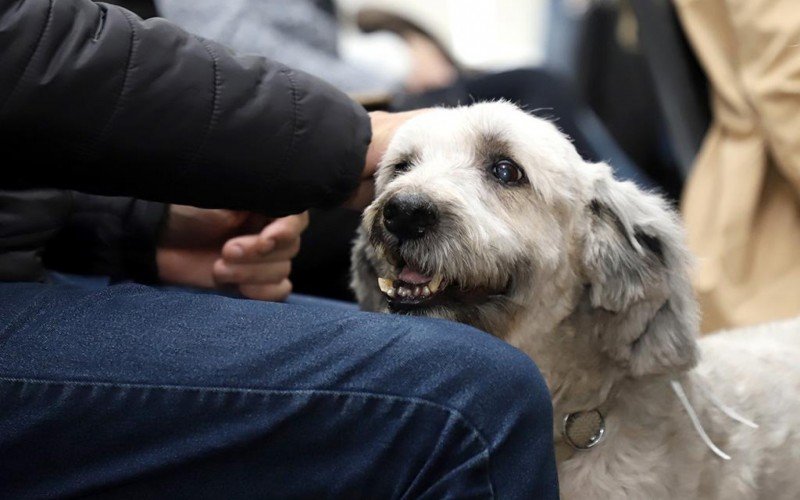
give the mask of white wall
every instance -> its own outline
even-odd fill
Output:
[[[544,33],[547,0],[337,0],[340,10],[347,15],[352,15],[362,6],[378,7],[406,16],[429,30],[448,46],[458,60],[468,67],[494,70],[539,64],[543,57]]]

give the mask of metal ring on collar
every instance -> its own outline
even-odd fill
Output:
[[[565,415],[562,425],[563,437],[565,442],[571,447],[576,450],[587,450],[592,448],[601,442],[604,438],[606,429],[604,417],[598,409],[583,411],[572,413]]]

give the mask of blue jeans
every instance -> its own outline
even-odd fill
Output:
[[[558,498],[552,443],[552,418],[548,391],[534,364],[523,354],[491,336],[468,327],[445,321],[365,313],[306,300],[304,304],[274,304],[127,284],[93,289],[60,284],[0,283],[0,498],[88,497],[93,498],[510,498],[515,499]]]

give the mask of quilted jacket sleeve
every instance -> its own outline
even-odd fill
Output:
[[[158,283],[159,277],[156,261],[156,249],[169,205],[127,197],[109,197],[70,191],[63,194],[68,197],[70,207],[65,222],[54,236],[46,241],[42,256],[44,265],[47,269],[75,274],[109,276],[113,282],[131,280],[143,283]]]
[[[109,197],[55,189],[19,190],[0,190],[0,281],[46,281],[47,269],[78,274],[107,276],[115,280],[131,280],[148,283],[159,282],[155,256],[157,240],[166,216],[167,204],[124,197]]]
[[[142,20],[122,8],[83,0],[0,0],[0,142],[4,156],[19,159],[0,166],[0,188],[15,189],[47,186],[107,195],[123,195],[156,201],[252,210],[279,215],[342,202],[358,183],[370,137],[370,122],[364,110],[338,91],[316,78],[264,58],[235,55],[219,44],[192,35],[161,19]]]

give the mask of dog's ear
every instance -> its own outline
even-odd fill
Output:
[[[697,307],[688,276],[691,259],[685,246],[682,228],[676,212],[659,196],[642,191],[632,183],[615,181],[607,164],[586,165],[593,170],[592,194],[585,208],[589,223],[584,238],[582,256],[591,319],[587,325],[593,329],[606,353],[634,376],[663,374],[688,369],[696,363],[698,320]]]

